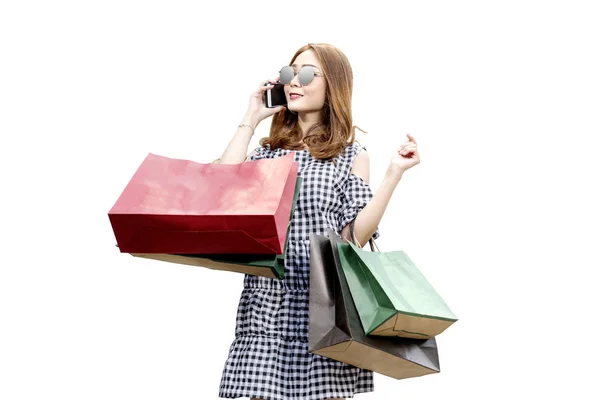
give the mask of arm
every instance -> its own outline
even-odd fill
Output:
[[[267,80],[261,83],[258,89],[252,93],[248,109],[240,125],[250,125],[239,127],[220,158],[217,161],[222,164],[239,164],[243,162],[247,159],[246,153],[255,129],[262,120],[284,109],[284,106],[269,108],[264,105],[263,95],[266,90],[272,89],[275,86]]]
[[[371,200],[357,215],[355,219],[354,229],[357,240],[361,246],[367,243],[376,230],[380,222],[394,191],[401,179],[404,172],[420,163],[420,156],[416,140],[411,134],[407,133],[408,139],[399,146],[394,152],[383,181]],[[369,175],[369,160],[366,151],[358,154],[354,162],[352,173],[356,174],[368,183]],[[350,240],[349,226],[342,228],[342,237],[346,238]]]
[[[361,247],[365,245],[373,235],[382,218],[393,193],[403,174],[393,170],[388,170],[383,181],[371,200],[358,214],[355,220],[354,230],[356,238]],[[369,157],[367,151],[362,151],[356,156],[351,173],[360,177],[367,183],[369,183],[370,167]],[[351,241],[349,225],[343,228],[341,233],[343,238]]]
[[[248,150],[249,145],[254,133],[254,130],[258,124],[249,116],[247,116],[243,119],[241,124],[245,124],[250,125],[250,127],[246,126],[239,127],[230,141],[227,147],[219,159],[219,164],[238,164],[244,162],[247,158],[246,154]]]

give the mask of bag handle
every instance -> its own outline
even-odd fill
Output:
[[[353,242],[357,247],[362,248],[357,240],[355,235],[354,228],[355,219],[353,219],[350,223],[350,234]],[[376,244],[372,236],[369,240],[370,247],[372,252],[376,252],[375,251],[376,248],[377,252],[381,252],[377,245]]]

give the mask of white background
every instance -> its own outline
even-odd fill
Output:
[[[250,93],[265,79],[275,77],[297,49],[309,42],[333,43],[348,56],[354,71],[353,122],[370,133],[361,139],[371,155],[371,186],[377,190],[393,151],[411,132],[418,142],[422,162],[405,173],[380,224],[382,251],[405,249],[460,319],[438,338],[441,374],[399,381],[375,374],[375,392],[356,396],[362,399],[418,399],[597,398],[598,332],[592,328],[598,305],[599,230],[600,36],[600,14],[593,1],[484,1],[392,2],[262,2],[120,1],[4,1],[0,7],[0,96],[2,249],[0,287],[0,399],[216,399],[223,366],[234,334],[236,308],[242,288],[242,275],[138,259],[118,252],[107,213],[148,152],[207,163],[220,156],[246,111]],[[259,125],[249,151],[269,132],[269,118]]]

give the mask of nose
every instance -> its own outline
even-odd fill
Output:
[[[301,87],[302,85],[299,81],[298,76],[299,78],[299,74],[295,74],[295,75],[291,81],[290,84],[290,86],[295,87]]]

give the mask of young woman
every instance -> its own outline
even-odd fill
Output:
[[[263,101],[263,91],[273,88],[272,81],[264,81],[252,95],[247,113],[220,159],[220,163],[231,164],[283,156],[293,152],[303,183],[292,219],[285,262],[285,274],[282,280],[246,275],[237,314],[235,334],[224,368],[218,397],[234,398],[241,397],[268,400],[285,400],[293,398],[315,400],[351,397],[357,393],[373,391],[373,372],[310,353],[308,349],[310,234],[326,235],[328,227],[350,240],[348,224],[353,220],[356,239],[361,246],[379,236],[378,225],[395,188],[406,170],[419,163],[417,144],[412,136],[394,150],[384,180],[374,196],[369,186],[369,155],[356,141],[352,123],[351,102],[353,79],[351,67],[345,55],[333,46],[325,44],[310,44],[298,49],[288,66],[281,68],[278,81],[284,84],[288,107],[266,108]],[[260,146],[246,158],[250,140],[259,121],[273,115],[269,138],[261,138]]]

